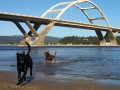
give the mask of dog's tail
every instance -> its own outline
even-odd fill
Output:
[[[31,50],[31,48],[28,42],[25,41],[26,45],[27,43],[28,49],[27,55],[29,55]]]

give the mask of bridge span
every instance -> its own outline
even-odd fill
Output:
[[[0,12],[0,20],[6,21],[17,22],[23,22],[23,23],[28,21],[33,24],[42,24],[46,25],[50,23],[50,22],[54,22],[54,26],[60,26],[64,27],[79,28],[93,30],[108,31],[109,31],[110,27],[111,28],[113,32],[119,32],[120,30],[120,28],[111,27],[107,26],[105,26],[94,24],[80,22],[76,22],[67,20],[63,20],[57,19],[59,20],[52,18],[43,18],[36,16],[25,15],[19,14],[10,13],[4,12]]]
[[[65,2],[57,4],[52,7],[45,12],[41,17],[35,16],[26,15],[10,13],[4,12],[0,12],[0,20],[5,21],[9,21],[14,23],[19,29],[24,36],[24,39],[18,44],[21,45],[25,45],[25,41],[29,42],[32,45],[40,46],[44,46],[44,39],[47,34],[52,27],[53,26],[58,26],[74,28],[80,28],[90,30],[94,30],[96,33],[100,42],[100,45],[106,45],[106,40],[108,37],[110,41],[110,45],[117,45],[116,37],[119,32],[120,32],[120,28],[111,27],[102,11],[101,11],[99,7],[92,2],[88,0],[79,0],[77,1],[69,2]],[[60,20],[59,18],[71,5],[73,5],[80,9],[86,16],[90,22],[90,23],[77,22],[66,20]],[[102,17],[96,18],[90,18],[85,11],[86,10],[90,10],[92,9],[96,9],[100,12],[101,16]],[[76,4],[81,3],[83,2],[87,2],[93,5],[93,7],[86,8],[82,8]],[[107,24],[107,26],[97,25],[92,22],[94,20],[105,20]],[[45,18],[45,14],[46,15],[49,13],[53,13],[55,12],[60,12],[56,18]],[[24,30],[24,29],[20,24],[20,22],[22,22],[26,24],[30,30],[28,33]],[[54,8],[60,5],[65,5],[63,4],[68,4],[64,9],[54,10]],[[46,25],[40,33],[39,35],[37,32],[38,28],[42,25]],[[31,40],[32,36],[33,34],[36,37],[34,41]],[[101,31],[105,31],[106,33],[106,35],[104,37],[101,32]],[[34,24],[34,26],[31,25]]]

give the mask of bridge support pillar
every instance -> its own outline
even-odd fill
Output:
[[[29,34],[25,34],[28,36],[25,36],[21,42],[20,41],[19,45],[26,45],[25,42],[26,41],[30,43],[31,45],[32,43],[31,39],[32,41],[32,35],[30,34],[32,34],[31,30],[27,33]],[[33,28],[35,28],[33,29],[37,31],[41,24],[34,24]],[[22,27],[21,26],[21,28],[22,28]],[[36,32],[35,31],[35,33],[36,33]]]
[[[96,33],[100,42],[100,46],[105,46],[106,45],[106,41],[103,36],[101,32],[102,31],[95,30]]]
[[[25,21],[26,24],[29,28],[33,35],[37,37],[39,36],[36,31],[28,20]]]
[[[26,45],[25,42],[26,41],[30,43],[31,39],[31,38],[25,31],[19,23],[20,22],[14,21],[15,25],[17,26],[24,36],[23,40],[18,44],[21,45]]]
[[[118,33],[120,32],[118,31],[114,33],[113,32],[114,38],[116,38]]]
[[[39,37],[35,37],[37,38],[33,41],[32,42],[31,44],[33,45],[44,46],[44,41],[45,37],[54,24],[54,22],[51,22],[47,25],[46,25],[39,35]]]
[[[113,46],[118,45],[118,44],[116,40],[115,36],[111,30],[107,32],[107,34],[110,40],[110,45]]]
[[[33,28],[37,31],[41,25],[42,24],[37,24],[35,22]],[[32,36],[31,33],[32,35],[31,29],[28,33],[28,35],[32,37]]]
[[[15,24],[19,29],[25,37],[28,37],[28,35],[19,23],[20,22],[16,22],[14,21]]]
[[[24,46],[25,45],[26,47],[25,41],[28,41],[26,42],[31,43],[31,37],[29,35],[28,37],[24,37],[20,43],[19,44],[19,45],[23,45]]]

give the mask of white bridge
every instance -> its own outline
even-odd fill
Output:
[[[17,26],[24,36],[24,39],[18,44],[23,45],[25,45],[25,41],[29,42],[31,45],[40,46],[44,46],[44,39],[47,34],[52,27],[53,26],[71,27],[72,28],[79,28],[93,30],[95,31],[99,39],[100,43],[100,45],[106,45],[106,39],[109,38],[111,47],[113,45],[118,45],[116,39],[116,37],[120,30],[120,28],[111,27],[108,21],[103,13],[97,5],[96,5],[92,2],[88,0],[77,0],[79,1],[67,2],[63,2],[55,5],[46,11],[41,17],[35,16],[26,15],[10,13],[4,12],[0,12],[0,20],[6,21],[10,21],[14,23],[15,23],[16,27]],[[62,14],[70,7],[73,5],[76,6],[78,8],[83,12],[90,22],[91,23],[74,22],[75,21],[61,20],[59,19]],[[95,9],[99,11],[101,15],[101,17],[95,18],[90,18],[88,14],[84,11],[88,10],[92,10],[90,9]],[[94,20],[104,20],[106,22],[107,26],[97,25],[92,22]],[[92,7],[82,8],[77,4],[80,3],[85,3],[85,2],[89,3],[93,6]],[[55,12],[59,12],[59,14],[55,17],[57,18],[45,18],[46,15],[50,13],[54,13]],[[26,23],[30,30],[27,34],[26,32],[20,24],[20,22]],[[46,25],[42,31],[38,34],[37,31],[40,26],[44,24],[45,25]],[[66,5],[66,7],[61,9],[55,9],[55,8],[61,5]],[[34,35],[36,37],[34,41],[31,40],[32,35]],[[106,33],[106,35],[104,37],[101,32],[101,31],[105,31]],[[34,24],[34,26],[31,25]]]

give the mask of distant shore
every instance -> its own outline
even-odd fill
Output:
[[[0,46],[18,46],[18,44],[0,44]]]
[[[38,47],[51,46],[69,46],[67,47],[72,46],[111,46],[109,45],[46,45],[42,46],[34,45],[30,45],[33,47]],[[24,45],[12,44],[0,44],[0,46],[26,46]],[[120,45],[113,45],[116,46],[120,46]]]

